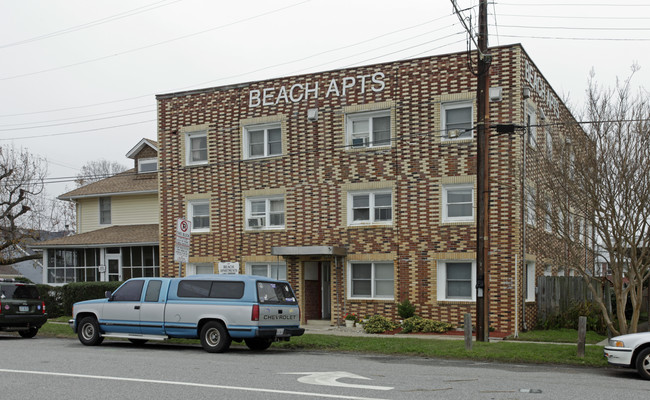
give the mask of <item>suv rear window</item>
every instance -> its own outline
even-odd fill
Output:
[[[36,300],[40,299],[39,292],[35,286],[19,284],[12,284],[8,285],[0,285],[0,299],[15,300]]]
[[[234,299],[242,299],[244,292],[244,282],[228,281],[189,280],[184,280],[179,283],[177,295],[180,297],[209,298]]]
[[[261,304],[297,304],[296,299],[289,284],[281,282],[269,282],[257,281],[257,287],[258,299]]]

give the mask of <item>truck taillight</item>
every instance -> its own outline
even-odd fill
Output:
[[[42,302],[42,313],[45,314],[46,312],[46,307],[44,302]]]
[[[257,304],[253,305],[252,310],[251,320],[254,321],[259,321],[259,306],[260,305]]]
[[[0,314],[2,314],[2,303],[0,300]]]

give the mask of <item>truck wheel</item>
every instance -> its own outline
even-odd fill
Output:
[[[22,338],[32,338],[37,335],[38,329],[39,328],[33,328],[33,327],[26,330],[17,331]]]
[[[226,329],[222,323],[215,321],[210,321],[205,324],[201,330],[200,338],[203,349],[208,352],[213,353],[219,353],[227,351],[229,348],[231,343],[231,339]]]
[[[650,380],[650,348],[646,348],[639,353],[636,359],[636,368],[639,374],[643,379]]]
[[[262,339],[256,338],[258,339],[245,339],[246,346],[250,349],[254,351],[262,351],[268,349],[272,343],[272,339]]]
[[[98,321],[93,317],[86,317],[81,320],[77,329],[78,333],[78,337],[81,343],[88,346],[93,346],[101,344],[104,338],[100,334]]]

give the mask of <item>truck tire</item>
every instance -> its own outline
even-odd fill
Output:
[[[272,339],[264,339],[257,338],[253,339],[245,339],[245,343],[250,350],[257,351],[262,351],[268,349],[272,343]]]
[[[202,327],[200,335],[201,344],[204,350],[211,353],[219,353],[226,352],[229,348],[232,340],[229,335],[225,327],[222,323],[215,321],[208,322]]]
[[[98,345],[102,343],[104,338],[100,334],[99,325],[95,317],[86,317],[82,319],[77,328],[78,337],[81,343],[88,346],[93,346]]]
[[[37,335],[38,329],[39,328],[33,328],[33,327],[26,330],[17,331],[22,338],[32,338]]]
[[[640,352],[637,356],[636,361],[636,367],[637,371],[642,378],[646,380],[650,380],[650,348],[646,348]]]

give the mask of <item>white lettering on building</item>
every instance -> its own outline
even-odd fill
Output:
[[[297,103],[311,98],[318,99],[320,94],[319,89],[319,82],[311,83],[296,83],[288,88],[284,85],[278,88],[274,87],[268,87],[261,89],[253,89],[249,91],[249,107],[268,106],[282,104]],[[386,86],[384,72],[377,72],[373,74],[345,77],[339,80],[335,78],[331,79],[324,97],[328,98],[331,96],[342,97],[357,91],[362,95],[369,89],[377,93],[383,91]]]
[[[560,114],[559,109],[559,101],[554,95],[550,87],[546,83],[541,75],[535,69],[529,60],[525,60],[525,81],[530,85],[531,89],[537,93],[542,103],[546,103],[547,107],[554,112],[555,116],[559,118]]]

